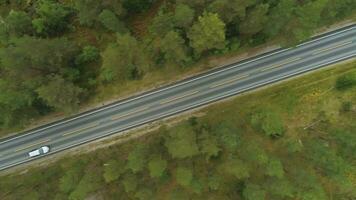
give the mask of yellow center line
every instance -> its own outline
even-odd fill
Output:
[[[50,139],[46,139],[46,140],[32,144],[22,148],[20,148],[14,151],[16,152],[24,150],[35,146],[41,144],[46,143],[50,141]]]
[[[248,74],[240,76],[239,76],[228,80],[217,84],[211,86],[210,88],[214,88],[224,85],[231,83],[237,80],[239,80],[245,78],[249,76]]]
[[[143,107],[139,109],[133,111],[125,114],[120,114],[112,117],[112,118],[110,119],[115,120],[126,117],[133,114],[143,111],[148,109],[150,107],[146,106],[148,107]]]
[[[260,70],[261,72],[269,70],[275,68],[288,64],[301,59],[300,57],[298,58],[292,58],[285,61],[281,63],[274,65],[273,65],[269,67],[264,68]]]
[[[189,96],[193,95],[199,92],[200,91],[195,91],[190,93],[189,93],[176,97],[170,98],[172,99],[165,100],[160,102],[160,104],[164,104],[172,102],[186,97]]]
[[[97,123],[94,123],[88,126],[78,129],[75,130],[67,133],[65,133],[61,136],[65,136],[76,133],[79,133],[83,131],[94,127],[100,124],[96,122]]]
[[[332,50],[333,49],[338,48],[342,46],[344,46],[348,44],[352,43],[352,41],[348,41],[346,42],[340,43],[336,45],[329,47],[317,50],[315,52],[314,51],[312,55],[314,55],[322,53],[326,51]]]

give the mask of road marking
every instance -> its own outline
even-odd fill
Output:
[[[61,136],[65,136],[70,135],[75,133],[79,133],[83,131],[94,127],[99,125],[100,124],[96,122],[94,123],[93,123],[88,126],[78,129],[75,130],[67,133],[65,133]]]
[[[249,74],[245,74],[247,75],[241,75],[236,77],[232,79],[230,79],[226,81],[213,85],[210,87],[211,89],[214,88],[228,84],[233,82],[237,80],[239,80],[245,78],[249,76]]]
[[[125,114],[121,114],[111,117],[112,120],[115,120],[126,117],[130,115],[136,114],[137,113],[148,109],[149,107],[147,106],[145,107],[143,107],[139,109],[133,111]]]
[[[189,93],[176,97],[174,97],[170,99],[161,101],[160,104],[165,104],[181,99],[195,94],[199,92],[200,91],[194,91]]]
[[[17,150],[14,151],[16,152],[21,151],[32,147],[37,145],[45,143],[50,141],[50,139],[46,139],[46,140],[32,144],[22,148],[17,149]]]
[[[329,47],[317,50],[312,53],[312,55],[314,55],[322,53],[326,51],[327,51],[341,47],[346,45],[352,43],[352,41],[348,41],[346,42],[340,43],[336,45]]]
[[[269,70],[285,65],[301,59],[299,56],[298,58],[294,58],[288,59],[284,62],[274,65],[273,65],[269,67],[263,68],[259,71],[261,72]]]

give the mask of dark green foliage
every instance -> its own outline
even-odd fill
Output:
[[[252,116],[251,121],[252,125],[258,129],[262,130],[266,135],[274,138],[282,136],[284,133],[284,127],[283,122],[281,118],[278,113],[277,113],[271,109],[266,109],[259,111],[255,114]]]
[[[142,12],[150,8],[150,6],[156,1],[154,0],[124,0],[123,3],[124,7],[129,11],[127,12],[132,12],[137,13]]]
[[[88,45],[83,48],[81,54],[80,54],[77,56],[75,62],[77,66],[85,64],[92,62],[98,62],[100,58],[100,51],[96,47]]]
[[[77,8],[79,21],[81,25],[92,26],[97,19],[98,15],[100,14],[101,6],[101,1],[99,0],[76,0],[75,3],[76,10]]]
[[[135,173],[139,172],[143,170],[147,160],[146,156],[148,152],[146,147],[142,145],[138,145],[140,146],[137,146],[132,150],[128,156],[127,161],[127,168],[132,170],[133,173]]]
[[[5,20],[5,25],[7,28],[10,35],[17,36],[22,36],[26,34],[30,35],[33,31],[31,20],[31,17],[26,13],[21,11],[17,11],[11,10],[9,14]]]
[[[259,186],[255,184],[248,183],[245,187],[243,192],[243,196],[245,200],[264,200],[265,198],[266,192]]]
[[[354,73],[349,73],[341,76],[337,79],[335,87],[337,88],[335,89],[342,91],[353,87],[356,86],[356,72],[352,72]]]
[[[62,33],[68,29],[70,16],[73,12],[72,9],[64,5],[51,0],[43,0],[38,2],[38,4],[36,8],[36,12],[37,16],[32,22],[33,25],[37,33],[44,35],[57,35],[60,33]]]

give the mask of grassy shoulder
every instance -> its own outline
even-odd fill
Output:
[[[115,145],[86,154],[71,156],[43,168],[35,168],[21,174],[16,173],[1,177],[0,186],[0,198],[6,200],[21,198],[25,195],[30,199],[84,199],[88,197],[103,199],[240,199],[248,200],[271,199],[355,199],[356,175],[355,151],[356,89],[355,85],[356,63],[353,61],[328,68],[256,91],[251,92],[205,108],[201,110],[205,115],[184,120],[175,125],[162,127],[156,131],[123,144]]]

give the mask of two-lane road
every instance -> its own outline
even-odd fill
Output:
[[[51,148],[51,154],[113,134],[122,134],[123,131],[194,108],[249,90],[281,80],[340,61],[356,57],[356,25],[329,33],[302,44],[294,48],[282,49],[237,63],[163,88],[99,109],[31,131],[22,135],[0,140],[0,171],[35,159],[28,157],[28,151],[48,144]]]

